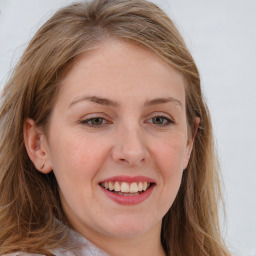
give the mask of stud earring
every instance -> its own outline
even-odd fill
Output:
[[[40,167],[40,169],[43,169],[45,163],[43,163]]]

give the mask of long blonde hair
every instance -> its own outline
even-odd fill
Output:
[[[157,6],[144,0],[95,0],[93,1],[73,4],[60,10],[42,26],[31,41],[18,64],[10,80],[4,88],[1,98],[0,125],[1,129],[0,156],[0,255],[11,252],[22,251],[51,255],[49,250],[63,244],[66,238],[65,229],[56,224],[56,218],[66,224],[66,219],[60,203],[57,183],[53,173],[45,175],[37,171],[28,157],[24,144],[23,135],[23,123],[26,118],[31,118],[46,131],[58,92],[60,82],[78,55],[83,52],[88,51],[107,37],[111,37],[135,42],[149,49],[159,56],[182,73],[186,81],[186,108],[188,125],[192,133],[194,120],[196,116],[200,117],[200,125],[194,142],[194,146],[189,164],[184,173],[181,186],[175,201],[163,219],[161,234],[162,245],[167,255],[172,256],[225,256],[229,255],[221,235],[218,214],[218,207],[221,194],[217,159],[215,154],[211,123],[209,113],[201,92],[199,75],[196,65],[183,40],[173,23]]]

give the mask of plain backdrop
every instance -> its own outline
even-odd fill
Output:
[[[203,89],[211,112],[225,186],[225,197],[227,212],[226,226],[223,223],[223,231],[229,247],[234,255],[256,256],[256,139],[256,10],[256,0],[250,0],[157,0],[153,0],[172,18],[184,37],[190,50],[198,65],[201,76]],[[39,27],[60,7],[74,1],[68,0],[0,0],[0,89],[3,87],[12,69],[31,38]]]

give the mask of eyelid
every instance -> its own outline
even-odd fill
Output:
[[[84,115],[79,119],[82,120],[86,120],[95,118],[99,118],[106,119],[106,120],[110,119],[110,117],[104,113],[100,112],[91,112],[93,113],[89,113],[85,115]]]
[[[164,117],[168,119],[169,119],[174,122],[175,120],[171,115],[164,112],[154,112],[148,115],[148,118],[159,117]]]
[[[93,128],[100,128],[106,125],[111,123],[110,118],[106,117],[106,115],[102,113],[92,113],[94,114],[89,114],[83,117],[79,120],[79,123],[83,125],[86,125]],[[93,125],[89,123],[89,122],[94,119],[101,119],[105,122],[103,124],[95,125]]]
[[[149,115],[146,121],[151,120],[154,118],[158,117],[161,118],[165,118],[163,119],[167,120],[168,123],[166,124],[157,124],[151,123],[152,125],[160,127],[164,127],[175,124],[175,121],[173,117],[168,114],[164,113],[156,112],[158,113],[153,113]]]
[[[112,118],[106,117],[106,114],[102,113],[93,113],[85,116],[78,121],[80,124],[85,125],[89,127],[96,128],[100,128],[112,123],[113,122],[109,120]],[[151,123],[151,125],[159,127],[163,127],[175,124],[175,120],[174,119],[171,115],[161,112],[155,112],[148,115],[145,121],[147,123]],[[151,120],[156,117],[163,118],[168,122],[167,123],[161,124],[156,124],[152,122],[149,122],[149,120]],[[103,123],[98,125],[94,125],[89,123],[89,122],[94,119],[102,119],[103,121]]]

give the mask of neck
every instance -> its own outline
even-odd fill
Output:
[[[155,240],[148,240],[145,238],[141,238],[137,237],[135,238],[121,238],[113,240],[106,240],[104,241],[109,243],[108,244],[104,243],[99,245],[101,248],[109,254],[113,256],[120,256],[118,255],[127,256],[131,256],[129,255],[138,256],[146,255],[149,256],[165,256],[165,253],[162,247],[160,239],[159,240],[153,239]]]
[[[118,255],[127,256],[131,256],[129,255],[138,256],[144,255],[151,256],[164,256],[166,255],[163,249],[161,242],[160,234],[161,230],[161,225],[162,224],[158,225],[148,232],[138,236],[134,237],[128,237],[123,238],[106,236],[102,237],[97,234],[97,236],[90,234],[89,240],[98,247],[112,256],[120,256]]]

